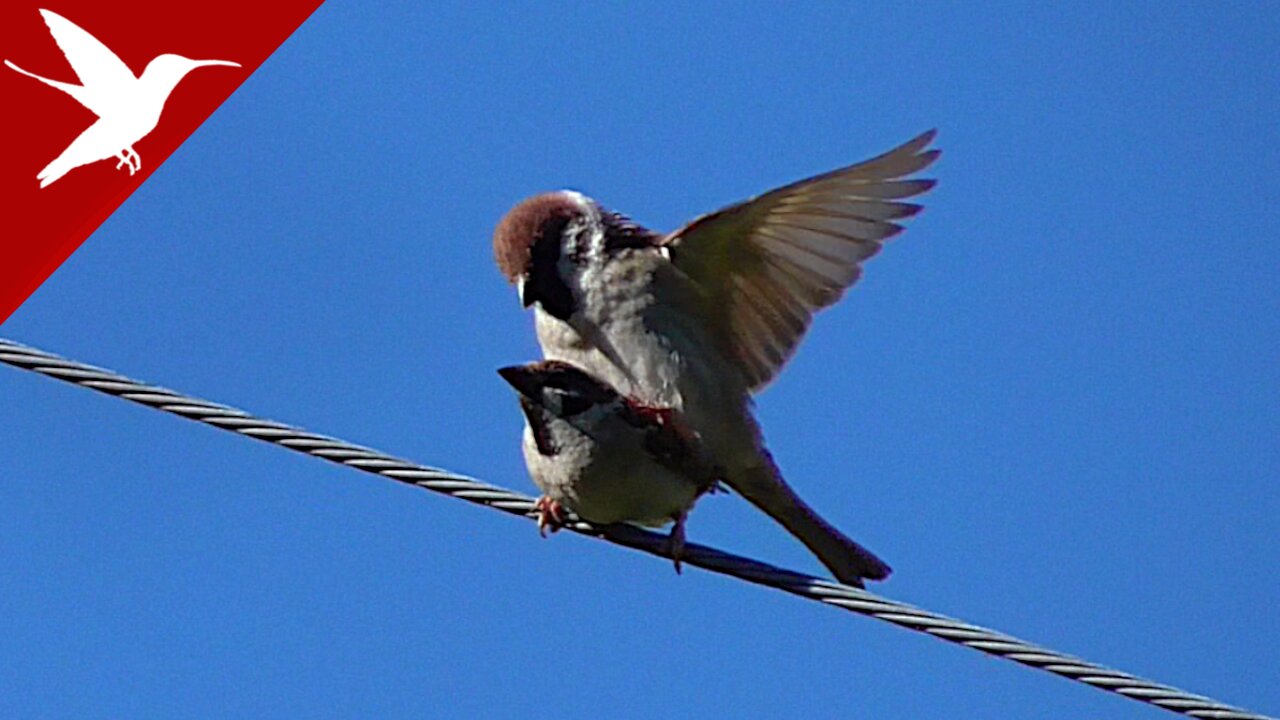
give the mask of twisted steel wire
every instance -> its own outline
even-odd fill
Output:
[[[1002,633],[956,620],[854,588],[689,542],[682,557],[684,563],[881,620],[1184,715],[1214,720],[1276,720],[1045,648]],[[235,408],[195,398],[0,338],[0,362],[107,394],[356,469],[530,519],[537,518],[533,498],[463,476],[386,455],[378,451],[254,416]],[[572,518],[565,529],[669,559],[668,537],[629,525],[599,526]]]

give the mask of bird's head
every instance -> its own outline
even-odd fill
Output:
[[[608,409],[622,398],[613,388],[574,365],[560,361],[549,360],[502,368],[497,371],[520,395],[527,414],[533,411],[539,411],[552,417],[569,420],[594,408]]]
[[[577,192],[565,190],[541,194],[522,201],[507,213],[497,226],[493,239],[495,258],[500,270],[508,280],[517,286],[522,304],[527,307],[536,302],[547,313],[561,320],[568,320],[577,307],[573,289],[580,286],[581,275],[586,268],[608,262],[617,251],[626,248],[651,246],[659,237],[622,215],[602,208],[597,202]]]
[[[221,60],[196,60],[173,54],[163,54],[150,61],[139,79],[153,82],[171,87],[175,86],[183,77],[193,70],[202,67],[216,66],[241,67],[239,63]]]
[[[575,302],[569,283],[577,265],[584,262],[592,240],[601,224],[599,206],[591,199],[571,190],[540,194],[522,201],[506,214],[496,228],[493,239],[495,258],[499,268],[508,281],[516,285],[522,305],[527,307],[537,302],[548,314],[566,321],[575,310]]]

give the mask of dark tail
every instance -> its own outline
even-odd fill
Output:
[[[766,465],[753,468],[728,479],[728,483],[738,492],[780,524],[805,545],[832,573],[841,583],[863,588],[863,579],[883,580],[892,572],[891,568],[874,554],[845,535],[821,517],[791,489],[771,461]]]

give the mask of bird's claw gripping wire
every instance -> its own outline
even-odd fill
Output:
[[[556,501],[544,495],[537,500],[534,507],[537,512],[537,527],[541,537],[546,537],[548,532],[553,534],[564,527],[566,519],[562,506]]]
[[[668,550],[673,561],[675,570],[677,574],[682,574],[682,561],[684,556],[686,535],[685,531],[686,513],[682,512],[672,518],[675,522],[668,538]]]

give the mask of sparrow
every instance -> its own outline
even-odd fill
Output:
[[[498,369],[498,373],[517,391],[526,422],[521,445],[527,469],[543,494],[537,502],[539,532],[556,531],[566,522],[565,508],[596,525],[627,522],[658,528],[674,521],[669,547],[678,573],[681,567],[687,513],[700,496],[715,489],[720,474],[695,436],[682,422],[677,411],[643,405],[581,369],[561,361],[549,360]]]
[[[791,488],[769,454],[752,412],[752,396],[774,379],[805,335],[814,313],[836,302],[861,274],[861,265],[903,228],[897,221],[919,213],[921,206],[903,201],[931,189],[934,180],[906,178],[934,161],[939,151],[926,149],[936,133],[931,130],[881,156],[781,187],[700,217],[669,234],[655,232],[575,191],[543,193],[520,202],[499,222],[492,241],[499,271],[516,286],[522,305],[534,307],[536,335],[545,358],[571,363],[647,406],[673,408],[703,444],[727,484],[798,538],[841,582],[861,587],[863,579],[884,580],[892,569],[826,521]]]

